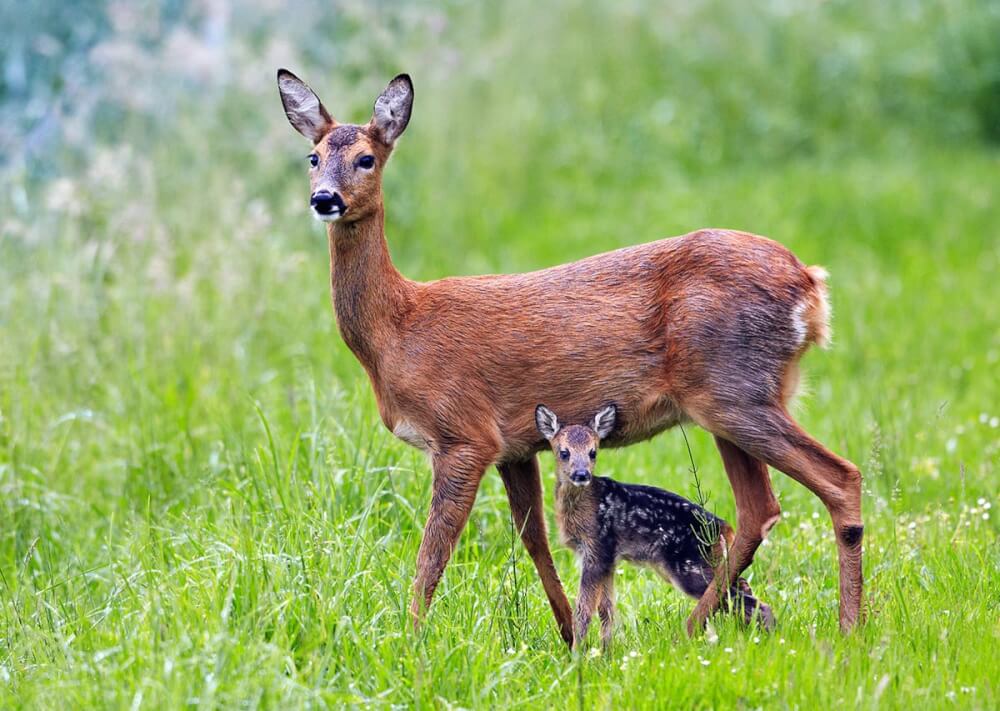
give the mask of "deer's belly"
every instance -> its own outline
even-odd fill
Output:
[[[621,430],[613,432],[605,446],[623,446],[642,441],[650,438],[689,419],[673,400],[665,396],[657,396],[637,405]]]
[[[395,425],[392,430],[393,434],[402,441],[426,453],[431,452],[431,444],[429,438],[425,437],[408,419],[400,419]]]

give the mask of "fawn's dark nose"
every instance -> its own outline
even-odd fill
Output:
[[[569,477],[571,482],[576,485],[583,485],[589,483],[592,474],[586,469],[573,470]]]
[[[310,202],[313,209],[320,215],[327,215],[342,214],[346,212],[346,207],[339,193],[321,190],[312,194]]]

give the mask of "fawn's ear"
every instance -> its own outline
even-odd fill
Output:
[[[612,404],[604,408],[597,413],[593,422],[593,429],[602,440],[606,437],[613,431],[616,420],[616,407]]]
[[[375,101],[373,116],[371,122],[381,140],[391,147],[406,128],[410,118],[414,95],[413,86],[408,74],[400,74],[390,81],[386,88]]]
[[[556,415],[544,405],[540,404],[536,407],[535,414],[536,425],[539,431],[545,439],[551,441],[558,432],[560,427]]]
[[[277,73],[277,81],[280,95],[287,118],[296,130],[315,144],[319,142],[336,124],[313,90],[292,73],[285,69],[279,69]]]

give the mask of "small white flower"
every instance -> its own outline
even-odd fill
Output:
[[[818,512],[814,511],[812,514],[812,518],[814,519],[818,519],[820,516]]]
[[[639,655],[640,654],[636,651],[634,650],[629,652],[629,657],[634,658],[638,657]]]
[[[704,666],[708,666],[710,665],[710,661],[706,659],[702,659],[700,663]]]
[[[982,513],[982,519],[985,520],[989,520],[990,516],[991,515],[987,512],[983,512],[985,513]]]
[[[600,656],[600,650],[596,647],[591,649],[588,653],[588,657],[593,658]]]
[[[1000,427],[1000,417],[993,416],[995,417],[990,418],[989,423],[990,427],[994,429]]]
[[[985,505],[987,502],[986,498],[981,497],[977,499],[977,505],[981,506]]]
[[[725,647],[723,651],[727,653],[733,653],[733,648],[729,647]]]

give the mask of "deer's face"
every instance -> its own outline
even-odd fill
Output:
[[[537,429],[549,442],[556,459],[557,478],[560,484],[570,484],[576,486],[586,486],[590,484],[593,477],[600,440],[607,436],[614,429],[616,410],[614,405],[607,406],[597,414],[591,426],[581,425],[560,426],[556,415],[542,404],[536,408],[535,416]]]
[[[365,125],[340,124],[335,121],[312,90],[287,70],[278,70],[279,92],[288,118],[293,127],[313,142],[313,149],[307,157],[311,187],[309,204],[314,216],[324,222],[353,222],[370,215],[380,207],[382,170],[391,153],[396,140],[406,127],[409,120],[413,97],[412,83],[407,75],[396,76],[376,100],[372,119]]]
[[[308,156],[311,191],[310,196],[310,206],[316,218],[324,222],[351,221],[372,213],[379,204],[381,196],[381,170],[391,151],[370,133],[368,126],[338,125],[323,137]]]

